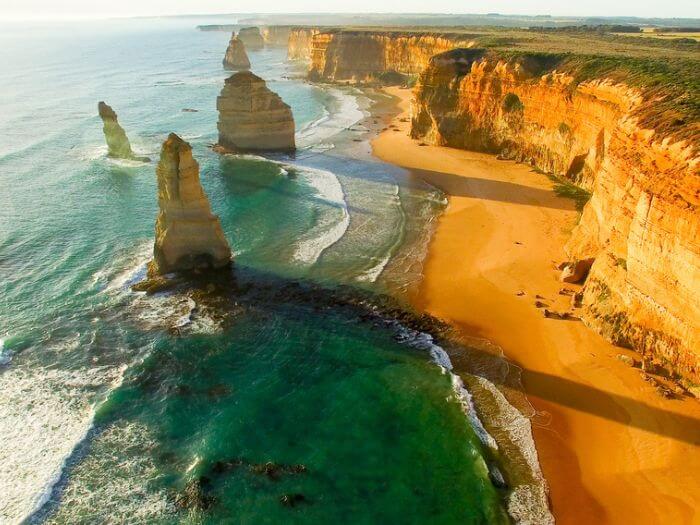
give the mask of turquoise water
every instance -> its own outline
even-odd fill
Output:
[[[94,523],[109,519],[139,523],[505,523],[504,493],[489,481],[486,447],[471,425],[450,374],[435,365],[429,352],[371,308],[373,293],[401,294],[417,283],[430,224],[445,205],[441,193],[368,156],[361,120],[369,100],[358,92],[312,86],[299,79],[299,66],[285,62],[285,50],[271,49],[251,53],[252,68],[293,107],[301,150],[296,157],[219,156],[209,149],[216,138],[215,100],[226,76],[220,65],[229,35],[194,31],[201,19],[119,21],[0,28],[4,78],[0,90],[0,359],[0,522]],[[156,209],[154,164],[108,160],[95,105],[101,99],[113,106],[136,151],[156,159],[163,139],[173,130],[189,141],[200,164],[202,182],[236,255],[233,273],[208,296],[191,287],[149,298],[128,288],[143,275],[150,253]]]

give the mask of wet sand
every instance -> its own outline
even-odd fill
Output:
[[[618,359],[619,354],[634,355],[610,344],[578,321],[546,319],[534,302],[541,301],[556,310],[568,310],[571,297],[559,295],[560,288],[579,288],[559,282],[554,264],[564,260],[563,247],[578,217],[572,201],[554,194],[550,180],[528,167],[488,155],[442,147],[424,146],[408,137],[409,89],[390,88],[386,91],[398,100],[390,128],[380,133],[372,144],[375,156],[408,169],[416,176],[440,188],[449,195],[449,206],[440,220],[430,246],[421,286],[413,300],[416,306],[456,325],[465,335],[482,337],[500,346],[509,360],[522,367],[525,392],[538,413],[532,424],[541,465],[548,482],[553,513],[559,524],[688,524],[700,522],[700,403],[690,398],[667,400],[641,378],[639,371]]]

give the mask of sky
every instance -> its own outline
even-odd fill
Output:
[[[306,13],[310,12],[397,13],[457,13],[544,14],[564,16],[596,15],[601,16],[684,17],[700,18],[700,0],[590,0],[573,2],[564,0],[353,0],[340,1],[335,0],[218,0],[0,0],[0,20],[96,18],[106,18],[116,16],[140,16],[163,15],[240,13]]]

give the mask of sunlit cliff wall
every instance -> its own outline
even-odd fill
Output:
[[[290,34],[289,49],[289,58],[306,58],[311,62],[309,74],[311,78],[327,81],[343,81],[347,80],[364,81],[378,77],[386,73],[399,73],[405,75],[416,75],[424,69],[433,55],[458,47],[470,47],[474,43],[463,35],[374,31],[328,30],[307,30],[294,31]]]
[[[555,71],[541,58],[506,60],[486,54],[485,50],[463,49],[435,56],[421,75],[415,89],[412,111],[412,136],[435,144],[492,152],[529,163],[542,170],[563,176],[593,192],[566,248],[572,259],[595,258],[584,288],[584,321],[615,343],[639,350],[645,357],[694,382],[700,382],[700,159],[697,152],[698,135],[679,140],[640,125],[637,109],[645,102],[642,91],[599,78],[576,83],[572,77]]]

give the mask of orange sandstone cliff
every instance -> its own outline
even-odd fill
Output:
[[[539,169],[565,178],[593,192],[566,248],[573,260],[594,259],[583,289],[583,321],[615,343],[641,352],[645,363],[663,366],[671,373],[693,383],[700,382],[700,157],[696,146],[700,143],[699,123],[676,118],[671,132],[660,122],[650,125],[643,115],[662,99],[645,96],[644,90],[601,78],[575,81],[574,72],[557,72],[558,58],[544,55],[504,59],[479,49],[457,49],[434,57],[419,79],[414,92],[411,136],[436,144],[499,153],[505,157],[527,162]]]

